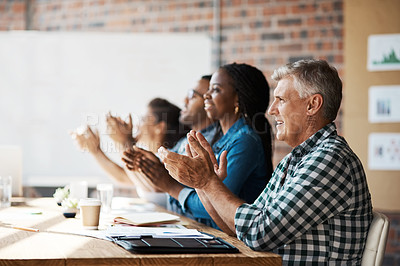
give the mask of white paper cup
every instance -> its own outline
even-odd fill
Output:
[[[79,201],[80,211],[82,223],[84,229],[89,229],[94,230],[98,229],[99,223],[100,214],[101,202],[99,199],[89,198],[85,198],[87,199],[82,199]]]

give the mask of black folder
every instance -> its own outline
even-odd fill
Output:
[[[129,237],[119,236],[117,237],[111,237],[114,243],[133,253],[163,254],[180,253],[184,254],[187,253],[238,253],[239,251],[237,248],[220,238],[213,236],[209,239],[199,238],[154,238],[150,236],[136,237]]]

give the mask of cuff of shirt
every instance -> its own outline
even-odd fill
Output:
[[[181,206],[183,212],[186,212],[185,203],[189,195],[195,189],[191,188],[183,188],[180,192],[178,196],[178,200]]]

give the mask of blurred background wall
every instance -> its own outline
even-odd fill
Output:
[[[320,1],[278,1],[244,0],[215,1],[211,0],[169,1],[158,0],[150,1],[108,0],[64,1],[60,0],[10,1],[1,0],[0,5],[0,30],[78,31],[135,32],[159,32],[204,33],[213,38],[214,45],[213,56],[215,66],[233,62],[243,62],[254,65],[263,71],[268,80],[274,69],[286,63],[305,58],[318,58],[325,59],[337,67],[342,78],[344,73],[343,68],[343,1],[324,0]],[[290,150],[284,143],[276,142],[274,161],[275,166]],[[339,116],[338,126],[341,130],[341,120]]]

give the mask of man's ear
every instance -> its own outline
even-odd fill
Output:
[[[315,94],[311,96],[310,95],[307,107],[307,115],[311,116],[314,115],[321,110],[323,103],[323,96],[320,94]]]

